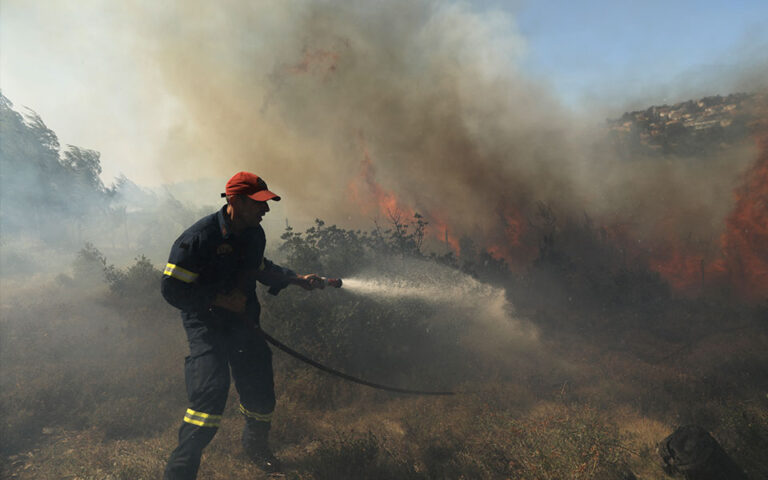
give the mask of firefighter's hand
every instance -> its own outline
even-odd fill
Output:
[[[236,289],[226,294],[218,294],[214,300],[213,305],[235,313],[244,313],[247,301],[246,295],[238,289]]]
[[[325,283],[322,277],[315,274],[309,274],[307,275],[298,275],[293,281],[293,283],[300,286],[306,290],[322,289],[325,288]]]

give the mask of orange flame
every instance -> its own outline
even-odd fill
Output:
[[[660,274],[678,292],[690,295],[699,294],[711,287],[726,285],[736,289],[735,294],[747,300],[759,300],[768,298],[768,131],[757,138],[759,154],[755,163],[745,176],[743,184],[734,191],[735,205],[725,222],[727,226],[721,236],[715,255],[706,255],[700,247],[686,246],[669,239],[653,251],[649,267]]]
[[[517,247],[521,246],[521,241],[525,226],[525,220],[519,210],[508,209],[502,214],[505,221],[505,226],[504,231],[510,247]]]
[[[381,187],[376,180],[376,171],[367,148],[363,142],[362,146],[363,156],[360,166],[360,174],[350,182],[348,187],[353,201],[358,202],[365,213],[371,213],[371,202],[378,208],[379,213],[389,218],[396,215],[405,215],[410,218],[416,213],[412,210],[402,205],[398,201],[394,193]],[[360,188],[365,187],[364,193]]]
[[[430,224],[435,227],[432,231],[435,237],[449,246],[456,255],[460,255],[461,252],[458,238],[452,234],[447,223],[440,214],[433,212],[428,212],[426,217]]]
[[[378,214],[391,219],[404,217],[409,219],[414,218],[415,210],[401,203],[393,192],[382,187],[376,180],[376,170],[362,135],[360,135],[361,146],[363,155],[363,159],[360,164],[360,174],[349,183],[348,188],[352,200],[359,205],[364,213],[369,214],[375,208]],[[450,247],[458,256],[460,252],[459,241],[450,231],[447,223],[439,213],[425,212],[423,216],[432,228],[427,227],[427,232]]]
[[[506,205],[499,214],[503,224],[502,240],[501,243],[496,243],[487,247],[486,251],[495,257],[505,260],[512,268],[531,263],[538,253],[538,249],[528,237],[529,229],[528,223],[523,211],[510,205]]]
[[[759,155],[755,164],[746,174],[744,183],[734,193],[736,201],[735,206],[726,221],[726,230],[721,237],[721,245],[725,260],[725,264],[741,293],[746,297],[752,299],[768,299],[768,130],[757,138]]]
[[[753,301],[768,299],[768,128],[756,138],[759,154],[755,163],[745,176],[743,183],[734,193],[734,206],[725,223],[725,231],[720,235],[719,244],[684,242],[667,232],[672,232],[675,218],[668,218],[659,223],[655,241],[647,239],[642,242],[633,234],[631,225],[620,222],[601,228],[601,239],[618,247],[627,261],[638,262],[659,273],[676,292],[690,296],[700,295],[724,286],[741,298]],[[500,223],[496,242],[485,246],[486,251],[495,257],[503,259],[513,268],[531,263],[539,253],[536,232],[532,230],[522,210],[505,204],[499,211]],[[350,195],[365,213],[374,210],[388,218],[413,218],[415,210],[399,201],[395,193],[382,187],[376,180],[376,171],[370,154],[361,136],[363,159],[360,164],[360,174],[348,184]],[[456,254],[460,253],[459,241],[440,212],[424,212],[424,216],[431,226],[427,232],[450,247]]]

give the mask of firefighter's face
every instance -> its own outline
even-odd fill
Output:
[[[260,224],[264,215],[270,210],[267,201],[256,201],[244,196],[237,196],[232,199],[231,203],[234,208],[235,218],[239,220],[245,227],[254,227]]]

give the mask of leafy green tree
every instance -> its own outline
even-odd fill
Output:
[[[28,110],[23,114],[13,109],[13,103],[0,93],[0,191],[0,202],[3,207],[0,213],[0,226],[5,234],[25,233],[34,235],[50,243],[59,245],[74,240],[80,242],[80,230],[86,221],[98,222],[98,214],[102,214],[108,210],[111,192],[105,188],[100,178],[102,171],[99,152],[70,145],[62,152],[56,135],[35,112]]]

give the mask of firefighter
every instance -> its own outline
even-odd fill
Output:
[[[269,448],[268,438],[275,401],[271,352],[264,339],[253,326],[258,326],[260,307],[255,291],[256,281],[269,286],[269,293],[275,294],[292,284],[308,289],[323,288],[323,281],[316,275],[299,275],[264,258],[265,235],[260,222],[269,209],[268,201],[279,201],[280,197],[267,189],[265,181],[253,173],[239,172],[228,181],[223,195],[228,201],[219,211],[203,218],[186,230],[173,244],[162,280],[162,294],[169,303],[179,309],[189,342],[190,353],[185,360],[185,376],[189,405],[180,428],[178,445],[170,456],[165,471],[165,480],[195,479],[203,450],[219,428],[230,385],[230,369],[240,401],[239,409],[245,420],[242,438],[243,449],[250,460],[268,473],[280,472],[281,466]]]

